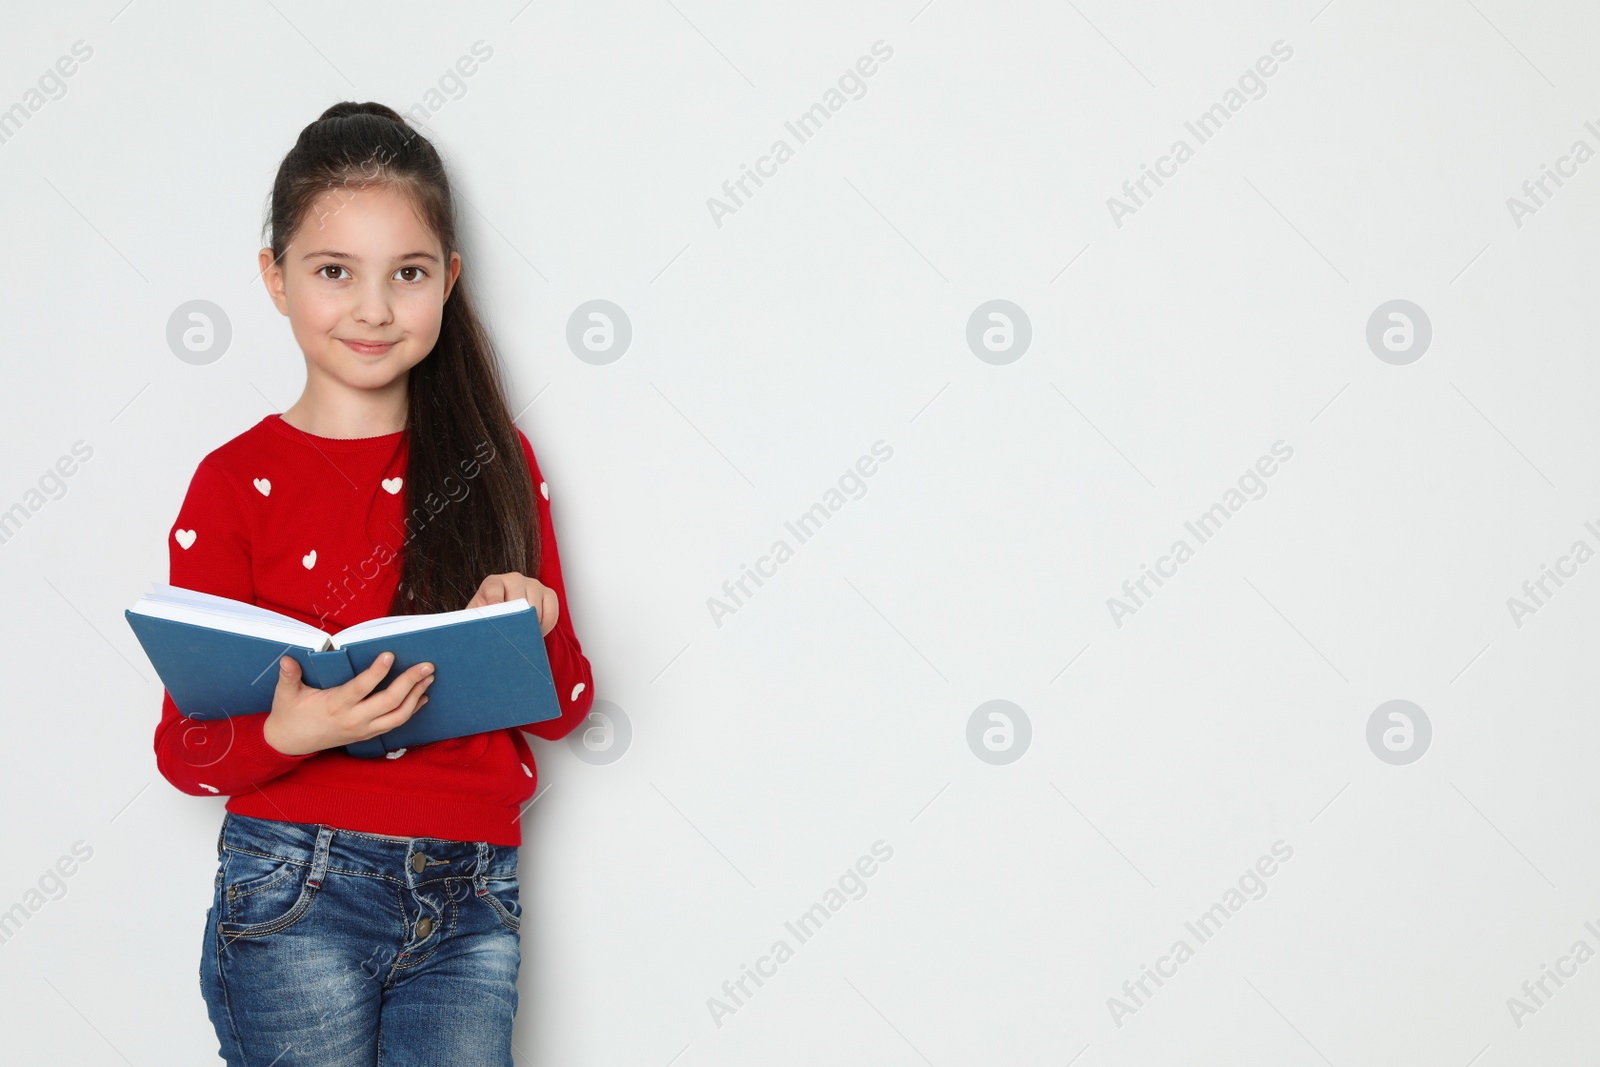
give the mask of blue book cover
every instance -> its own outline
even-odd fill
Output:
[[[537,613],[525,599],[435,615],[391,616],[362,623],[330,635],[289,616],[238,601],[157,583],[125,616],[181,715],[201,721],[271,710],[281,656],[290,655],[301,665],[305,685],[325,689],[341,685],[372,665],[383,651],[396,657],[374,692],[385,689],[392,679],[420,662],[433,662],[435,680],[426,692],[430,700],[404,723],[376,737],[343,747],[350,755],[371,758],[399,748],[557,718],[560,710]]]

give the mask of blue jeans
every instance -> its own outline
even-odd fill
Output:
[[[228,812],[219,833],[214,898],[207,915],[200,967],[200,987],[228,1067],[395,1067],[399,1065],[512,1067],[511,1040],[520,962],[518,847],[430,838],[389,838],[317,824],[260,819]]]

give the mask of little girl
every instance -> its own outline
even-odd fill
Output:
[[[171,584],[266,606],[329,632],[382,615],[438,612],[525,598],[538,612],[562,713],[554,720],[391,751],[377,760],[349,756],[340,746],[386,732],[424,707],[432,664],[418,664],[379,688],[390,666],[384,658],[343,686],[322,691],[304,684],[296,660],[282,656],[272,710],[201,723],[185,718],[167,693],[153,743],[160,773],[185,794],[228,796],[200,965],[201,989],[224,1056],[229,1065],[509,1065],[520,959],[518,865],[522,811],[537,787],[533,757],[521,731],[556,741],[583,721],[593,700],[591,670],[572,629],[545,485],[527,437],[512,423],[492,345],[461,281],[452,194],[435,147],[386,106],[345,102],[306,127],[278,169],[271,196],[270,245],[259,253],[262,277],[305,356],[307,382],[301,398],[205,455],[195,472],[169,540]]]

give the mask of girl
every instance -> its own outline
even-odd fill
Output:
[[[525,597],[538,613],[563,714],[554,720],[392,751],[384,759],[356,759],[340,747],[400,725],[426,703],[431,664],[418,664],[377,690],[389,668],[384,658],[343,686],[323,691],[304,685],[295,659],[283,655],[271,711],[204,722],[186,720],[167,693],[154,740],[159,771],[179,790],[197,796],[228,794],[201,957],[200,986],[225,1059],[229,1065],[508,1065],[520,961],[518,865],[522,809],[536,789],[534,759],[520,730],[555,741],[583,721],[593,700],[591,670],[574,633],[563,586],[546,487],[528,440],[510,418],[492,345],[461,280],[451,190],[436,148],[387,106],[345,102],[305,128],[279,168],[271,195],[269,246],[258,253],[263,279],[305,357],[307,381],[299,400],[207,454],[196,469],[170,538],[170,583],[269,607],[330,631],[378,616],[452,610]]]

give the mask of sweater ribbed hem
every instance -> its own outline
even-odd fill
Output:
[[[410,837],[427,837],[470,842],[483,841],[500,846],[521,846],[522,830],[519,807],[455,797],[446,798],[425,794],[362,793],[343,788],[271,782],[264,786],[229,798],[225,810],[257,818],[328,825],[337,828]]]

